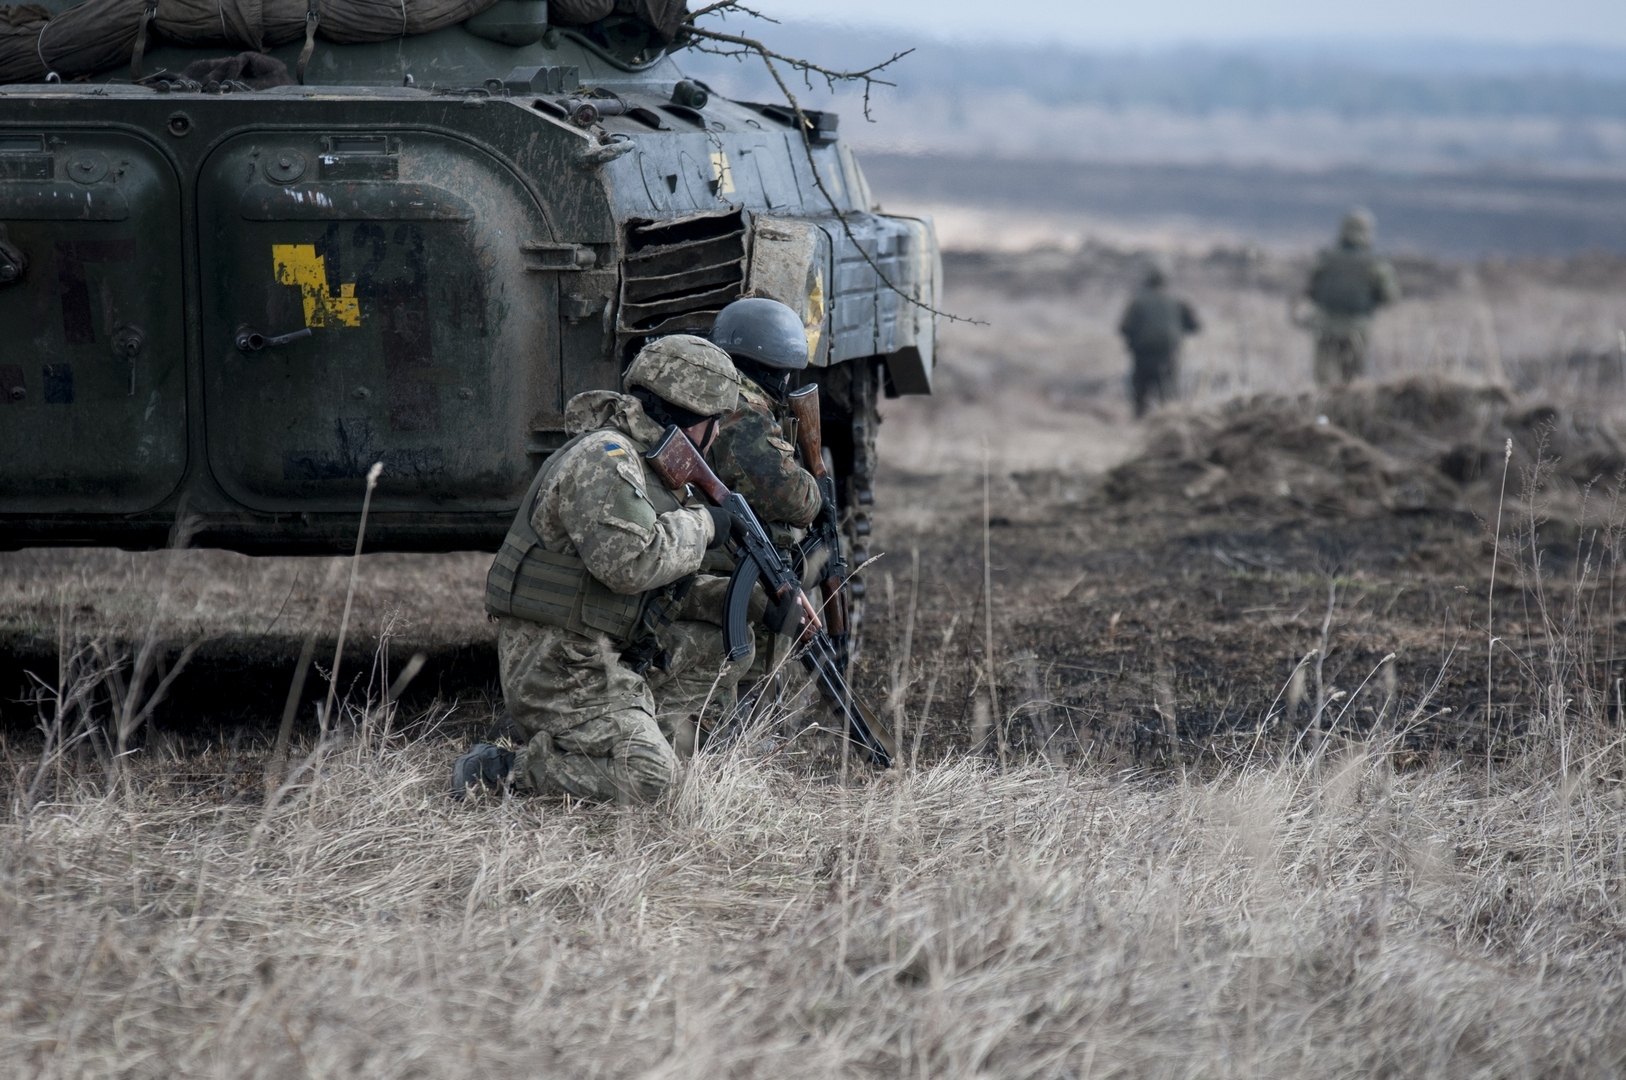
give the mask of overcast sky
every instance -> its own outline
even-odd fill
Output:
[[[1183,43],[1254,41],[1273,38],[1439,38],[1501,43],[1626,45],[1626,0],[1362,0],[1358,3],[1329,3],[1324,0],[1017,0],[762,0],[749,4],[774,17],[828,21],[854,25],[881,23],[957,38],[987,34],[1003,39],[1037,40],[1078,45],[1161,45]],[[1000,23],[990,26],[990,13],[996,13]]]

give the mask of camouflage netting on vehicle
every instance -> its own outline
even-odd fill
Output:
[[[147,47],[162,41],[185,46],[258,50],[299,41],[305,36],[307,13],[315,6],[318,38],[338,44],[378,41],[431,32],[463,21],[494,5],[494,0],[157,0],[148,33]],[[149,0],[87,0],[54,16],[35,4],[0,8],[0,83],[43,82],[52,71],[65,80],[98,74],[131,62]]]
[[[1362,384],[1323,393],[1296,396],[1266,395],[1234,401],[1211,411],[1169,409],[1155,420],[1144,453],[1110,472],[1103,494],[1112,502],[1157,505],[1184,513],[1235,513],[1275,517],[1307,513],[1323,518],[1352,519],[1391,513],[1452,511],[1463,508],[1472,493],[1500,483],[1507,440],[1512,439],[1508,494],[1516,493],[1540,461],[1549,476],[1564,478],[1577,487],[1614,484],[1626,468],[1626,446],[1605,418],[1542,402],[1522,401],[1506,388],[1419,377],[1388,384]]]

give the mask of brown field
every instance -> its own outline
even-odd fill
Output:
[[[1187,353],[1188,401],[1141,427],[1129,422],[1113,322],[1142,256],[1128,243],[954,248],[947,259],[950,310],[984,322],[946,327],[936,398],[888,401],[859,683],[900,728],[910,763],[882,776],[843,760],[794,686],[759,725],[702,753],[662,805],[611,809],[496,796],[457,806],[441,793],[451,757],[494,722],[492,630],[479,609],[486,556],[364,556],[340,682],[348,705],[323,741],[314,728],[346,582],[342,563],[195,552],[24,552],[0,555],[4,820],[0,844],[0,1074],[23,1076],[367,1076],[1606,1077],[1625,1071],[1626,778],[1616,586],[1626,515],[1617,493],[1626,458],[1626,264],[1603,258],[1452,266],[1412,259],[1400,268],[1409,298],[1380,323],[1372,384],[1325,397],[1310,393],[1307,340],[1286,317],[1306,256],[1158,238],[1207,325]],[[317,657],[286,775],[267,767],[290,672],[308,633]],[[429,663],[398,706],[381,701],[382,688],[416,651]],[[103,725],[71,747],[45,743],[47,736]],[[154,685],[173,674],[164,700],[140,723]],[[131,666],[146,644],[151,670],[135,688]]]

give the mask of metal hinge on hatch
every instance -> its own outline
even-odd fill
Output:
[[[592,270],[597,264],[597,254],[591,246],[580,244],[527,241],[520,244],[526,260],[525,270],[537,272],[574,271]]]

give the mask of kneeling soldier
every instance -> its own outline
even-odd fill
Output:
[[[688,611],[689,587],[707,552],[727,538],[728,517],[714,507],[683,505],[646,465],[642,455],[674,423],[703,451],[715,435],[719,418],[739,404],[739,376],[725,353],[699,337],[679,335],[657,340],[643,349],[626,373],[627,394],[596,390],[578,395],[567,405],[566,424],[575,435],[543,465],[488,576],[487,609],[500,618],[498,644],[501,679],[507,710],[526,743],[517,755],[482,743],[456,761],[453,778],[455,796],[476,784],[494,785],[511,776],[519,790],[609,801],[653,800],[674,780],[680,724],[697,724],[708,699],[719,712],[732,705],[734,685],[751,663],[751,655],[724,666],[717,612]]]

